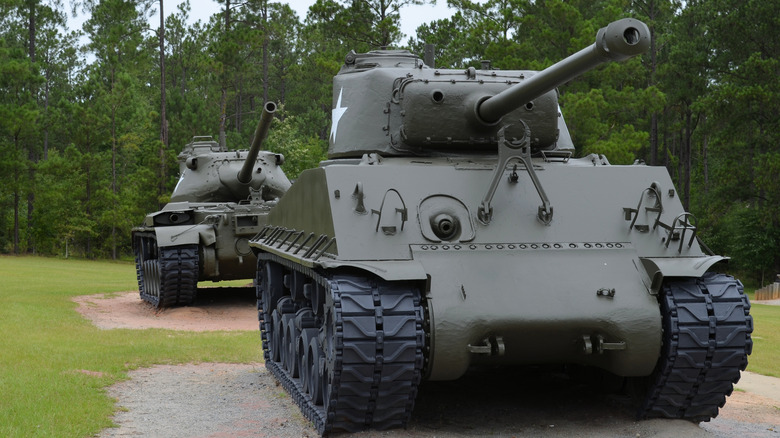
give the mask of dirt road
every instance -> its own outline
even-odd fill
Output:
[[[546,437],[780,437],[780,380],[746,372],[718,417],[710,422],[697,424],[674,420],[634,421],[632,404],[628,398],[600,391],[599,386],[551,372],[527,368],[471,375],[455,382],[423,382],[412,419],[408,429],[382,432],[372,431],[351,435],[360,438],[403,437],[541,436]],[[99,437],[312,437],[317,435],[288,396],[261,364],[191,364],[179,366],[157,366],[130,372],[130,379],[108,389],[120,407],[114,419],[119,427],[104,430]],[[160,327],[182,330],[257,330],[256,312],[251,293],[220,295],[204,292],[195,307],[154,312],[133,293],[78,297],[79,311],[103,329]]]

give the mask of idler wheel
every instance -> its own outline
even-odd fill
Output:
[[[261,281],[260,286],[262,293],[263,305],[267,307],[264,311],[268,316],[276,307],[277,301],[284,295],[283,290],[283,271],[280,265],[265,261],[263,265],[261,272],[258,276]]]

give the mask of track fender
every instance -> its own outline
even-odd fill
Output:
[[[155,231],[158,247],[166,247],[190,244],[201,244],[205,246],[210,246],[217,242],[213,225],[189,225],[162,227],[156,227]]]
[[[424,268],[421,263],[414,261],[362,261],[358,262],[352,261],[325,261],[318,264],[325,268],[329,269],[343,267],[350,267],[360,269],[374,274],[387,281],[420,280],[426,280],[427,276]]]
[[[670,258],[658,257],[648,257],[640,258],[645,269],[652,280],[651,289],[654,294],[658,293],[665,277],[701,277],[716,263],[729,259],[728,257],[718,256],[706,256],[704,257],[674,257]]]

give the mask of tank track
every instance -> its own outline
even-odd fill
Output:
[[[409,283],[390,283],[377,278],[326,272],[307,268],[270,254],[259,254],[256,284],[258,312],[266,366],[281,383],[322,436],[334,431],[354,432],[370,428],[385,429],[405,426],[410,418],[422,374],[424,347],[423,311],[419,291]]]
[[[655,370],[648,383],[646,397],[639,410],[639,418],[659,417],[684,419],[695,422],[708,421],[718,415],[719,408],[725,404],[725,398],[733,392],[733,384],[739,380],[740,374],[747,366],[747,357],[752,351],[753,320],[749,313],[750,305],[740,282],[727,275],[707,273],[701,278],[674,279],[665,283],[660,297],[664,331],[662,352]]]
[[[195,301],[199,273],[198,262],[198,245],[183,245],[161,248],[157,246],[156,238],[153,233],[140,233],[134,236],[133,242],[140,297],[154,307],[159,308],[181,305],[190,305]]]

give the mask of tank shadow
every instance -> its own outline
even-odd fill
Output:
[[[471,372],[459,380],[447,382],[425,382],[421,385],[408,431],[449,436],[638,436],[645,436],[650,423],[636,421],[636,404],[622,389],[624,379],[587,369],[577,369],[567,373],[561,368],[518,367],[489,369]],[[673,419],[683,424],[674,426],[697,435],[702,432],[696,424]]]
[[[196,297],[191,307],[201,307],[224,306],[234,305],[238,306],[249,305],[256,305],[255,289],[250,283],[247,287],[198,287]]]

